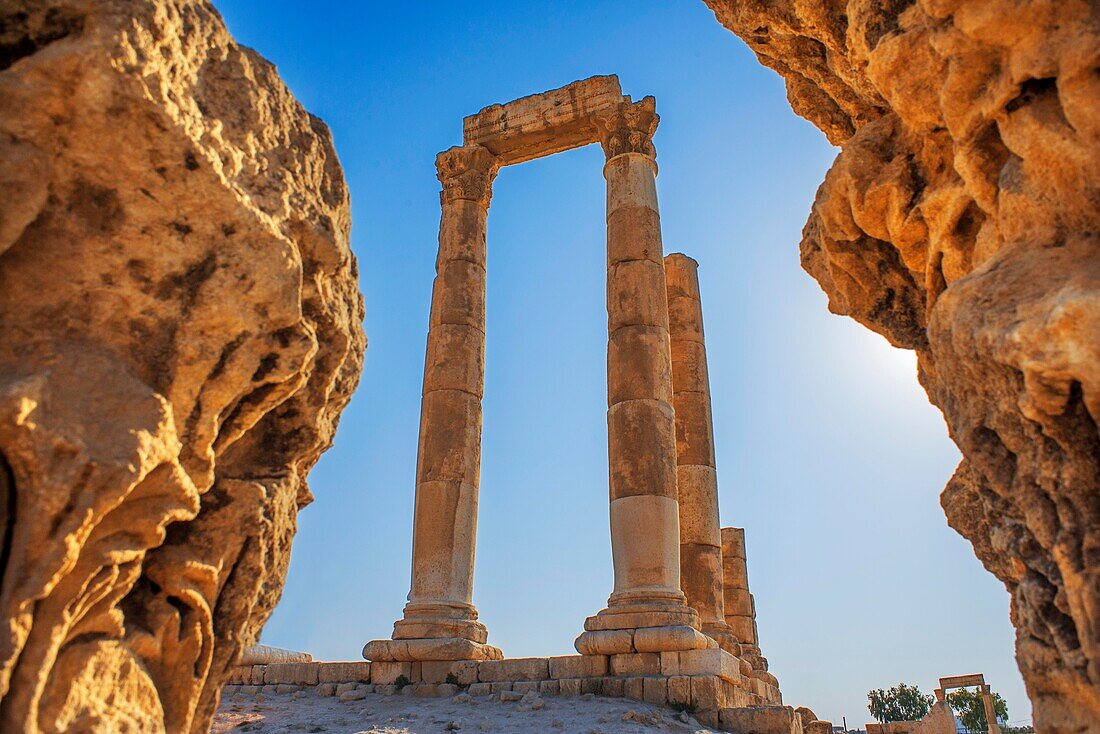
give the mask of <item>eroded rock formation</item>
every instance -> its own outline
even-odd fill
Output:
[[[803,266],[828,293],[831,311],[851,316],[900,347],[917,350],[921,380],[965,457],[940,498],[950,524],[972,542],[979,558],[1010,590],[1018,660],[1033,701],[1038,731],[1053,732],[1100,731],[1100,283],[1100,14],[1091,0],[707,0],[720,21],[749,44],[762,62],[784,75],[793,109],[817,125],[842,150],[819,190],[801,244]]]
[[[281,592],[297,510],[311,499],[305,476],[332,438],[337,418],[357,382],[364,343],[355,263],[349,249],[349,199],[328,130],[296,102],[268,62],[232,41],[216,11],[203,0],[10,0],[0,8],[0,481],[0,731],[205,731],[226,672],[243,646],[252,643]]]

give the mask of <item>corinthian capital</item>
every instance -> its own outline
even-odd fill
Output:
[[[655,111],[655,99],[650,95],[635,103],[620,105],[615,111],[595,116],[595,121],[599,130],[601,144],[607,159],[625,153],[633,152],[655,157],[655,150],[651,141],[659,122],[659,117]]]
[[[459,199],[475,201],[487,207],[492,196],[492,182],[499,169],[499,161],[487,148],[476,146],[456,146],[438,154],[436,160],[437,176],[442,184],[441,202],[445,203]]]

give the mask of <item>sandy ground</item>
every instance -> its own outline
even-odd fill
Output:
[[[322,697],[311,691],[279,694],[236,694],[223,697],[212,728],[214,734],[249,732],[256,734],[425,734],[450,731],[513,734],[634,734],[665,732],[689,734],[714,734],[714,730],[702,726],[686,713],[680,713],[641,702],[592,696],[568,697],[529,695],[521,701],[501,701],[499,696],[472,697],[463,694],[450,698],[432,698],[366,693],[358,700],[342,701],[334,697]]]

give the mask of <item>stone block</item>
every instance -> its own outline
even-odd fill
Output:
[[[819,720],[815,720],[808,723],[803,722],[803,728],[804,734],[832,734],[832,723],[828,721]]]
[[[315,690],[318,696],[325,697],[331,697],[335,695],[337,684],[329,682],[330,683],[319,683]]]
[[[639,652],[648,652],[657,653],[667,651],[674,651],[700,649],[705,649],[709,647],[712,641],[693,627],[681,624],[669,626],[640,628],[634,631],[634,647]]]
[[[614,157],[605,164],[604,175],[606,182],[606,211],[609,217],[617,211],[624,208],[640,206],[649,208],[656,212],[659,210],[655,185],[656,163],[645,155],[623,155]],[[637,237],[643,233],[635,232],[632,236]]]
[[[801,734],[801,721],[792,708],[785,706],[761,706],[759,707],[733,708],[722,708],[720,718],[720,725],[730,731],[739,734]]]
[[[609,443],[611,500],[616,501],[635,496],[650,497],[663,497],[676,501],[676,450],[675,417],[671,403],[662,400],[640,397],[647,387],[635,384],[630,391],[623,389],[625,402],[613,403],[607,413]],[[668,355],[639,353],[635,356],[643,363],[612,363],[612,349],[609,345],[609,364],[615,373],[624,375],[622,381],[627,373],[644,373],[651,368],[644,361],[664,362]],[[668,541],[663,537],[650,539],[663,548]],[[646,506],[639,514],[653,514],[654,510]],[[651,521],[648,530],[657,531],[660,526]],[[676,553],[678,556],[679,536],[676,532]],[[615,334],[622,334],[627,330],[621,330]]]
[[[257,685],[243,685],[239,687],[239,692],[243,695],[255,695],[259,693],[261,687]]]
[[[722,649],[704,649],[661,653],[660,673],[669,676],[691,676],[714,675],[732,683],[740,684],[742,680],[740,670],[741,660]]]
[[[276,693],[281,694],[293,693],[301,690],[303,686],[291,684],[276,684]]]
[[[264,674],[266,665],[257,664],[250,667],[251,668],[250,684],[258,686],[264,684]]]
[[[610,334],[621,328],[630,326],[659,327],[659,332],[667,336],[667,306],[665,294],[664,267],[660,264],[647,260],[627,260],[609,264],[607,282],[607,308],[609,316],[608,329]],[[671,401],[671,381],[667,398]]]
[[[229,697],[237,695],[240,691],[240,684],[228,684],[223,687],[221,692],[222,698]]]
[[[667,684],[668,700],[669,704],[676,707],[687,707],[691,705],[691,695],[690,678],[686,676],[676,675],[668,678]]]
[[[540,683],[546,681],[518,681],[513,683],[512,687],[512,691],[521,694],[526,694],[530,692],[538,692]]]
[[[466,325],[472,327],[483,327],[485,310],[485,265],[462,259],[451,259],[447,257],[455,254],[481,258],[484,242],[470,242],[468,238],[472,233],[465,233],[467,237],[450,233],[447,237],[441,233],[441,245],[433,289],[429,328],[444,324]],[[476,245],[479,252],[474,256],[471,245]]]
[[[454,683],[460,685],[468,685],[478,682],[479,666],[478,661],[443,661],[429,662],[421,663],[421,674],[423,682],[436,684],[447,683]]]
[[[620,654],[633,652],[633,634],[631,630],[625,629],[615,629],[601,630],[590,628],[590,624],[600,624],[593,621],[600,618],[596,617],[589,617],[585,624],[586,630],[575,642],[576,649],[583,655],[590,656],[601,655]]]
[[[264,685],[275,684],[316,685],[318,681],[318,664],[310,662],[304,663],[275,663],[267,665],[264,672]]]
[[[604,676],[608,674],[609,666],[608,657],[604,655],[571,655],[571,656],[548,657],[549,675],[550,679],[578,678],[596,676]]]
[[[587,694],[598,695],[601,689],[602,677],[591,677],[581,679],[581,695]]]
[[[704,710],[696,710],[693,714],[697,721],[706,726],[716,728],[720,727],[720,714],[719,710],[713,709],[708,709]]]
[[[515,658],[503,660],[484,661],[479,664],[479,680],[483,682],[512,681],[538,681],[550,679],[547,658]]]
[[[554,90],[521,98],[504,104],[491,105],[463,119],[463,144],[484,146],[504,165],[517,163],[598,141],[599,134],[592,117],[615,110],[623,100],[617,76],[594,76]]]
[[[561,695],[569,695],[576,696],[581,694],[581,679],[563,679],[559,681],[559,689]]]
[[[227,683],[237,685],[251,683],[251,666],[234,666],[230,671]]]
[[[691,703],[698,710],[717,710],[722,708],[723,697],[720,689],[718,676],[690,676]]]
[[[755,620],[751,617],[727,614],[725,618],[733,633],[736,637],[744,643],[755,645],[757,640],[756,627]]]
[[[642,628],[662,627],[683,625],[698,622],[698,616],[690,611],[665,612],[659,611],[625,612],[608,609],[596,615],[586,618],[585,629],[591,631],[612,631],[629,633],[633,638],[633,632]],[[644,507],[642,512],[638,512],[635,516],[644,516]],[[677,534],[676,548],[678,553],[679,542]]]
[[[725,587],[725,612],[726,616],[737,616],[752,617],[754,613],[753,602],[750,594],[747,590]]]
[[[399,678],[404,677],[408,683],[415,683],[421,680],[422,663],[416,662],[403,662],[375,661],[371,664],[371,679],[373,683],[381,685],[391,685],[396,684]]]
[[[725,559],[738,559],[743,561],[746,557],[744,529],[728,527],[726,528],[721,528],[721,534],[723,549],[723,555]]]
[[[509,681],[503,681],[501,682],[494,682],[490,683],[491,689],[490,689],[493,694],[497,694],[512,691],[513,683]]]
[[[485,362],[485,335],[481,328],[460,324],[440,324],[431,328],[429,333],[426,353],[423,389],[425,393],[436,390],[463,390],[478,396],[482,396]]]
[[[717,482],[716,471],[712,466],[680,465],[676,468],[679,499],[681,506],[681,535],[682,543],[704,544],[713,549],[707,554],[708,574],[717,580],[722,577],[721,558],[721,548],[714,540],[719,537],[718,517],[716,512]],[[676,394],[674,405],[678,419],[681,418],[679,406],[684,394]],[[682,421],[678,420],[679,431],[683,431]],[[678,446],[682,443],[678,432]]]
[[[608,263],[636,260],[648,260],[660,263],[662,256],[662,242],[659,212],[648,206],[624,206],[608,213],[606,226],[607,256]]]
[[[350,702],[362,700],[366,697],[367,691],[358,688],[341,694],[337,694],[337,699],[342,702]]]
[[[602,677],[600,685],[600,695],[608,697],[620,698],[624,697],[624,679],[616,677]]]
[[[454,482],[470,488],[477,485],[480,453],[480,427],[481,401],[477,396],[461,390],[436,390],[423,395],[421,424],[443,427],[447,430],[422,432],[418,462],[417,482]],[[383,650],[383,655],[363,654],[369,659],[379,659],[392,654]],[[461,657],[436,657],[433,659],[477,659],[467,654]],[[466,543],[468,538],[460,541]]]
[[[539,693],[542,695],[560,695],[560,685],[558,680],[548,680],[539,682]]]
[[[649,703],[663,706],[668,704],[668,679],[664,677],[648,677],[643,679],[643,700]]]
[[[371,682],[371,663],[364,661],[354,661],[352,662],[319,662],[314,664],[317,668],[317,683],[362,682]]]
[[[624,697],[631,700],[641,701],[644,700],[644,677],[629,677],[624,680]]]
[[[486,696],[492,694],[491,684],[478,682],[470,685],[467,691],[471,696]]]
[[[726,702],[726,707],[732,708],[764,705],[767,703],[754,694],[747,690],[734,686],[723,681],[724,688],[723,695]]]
[[[611,674],[615,676],[636,676],[657,675],[661,673],[661,656],[657,653],[633,653],[609,656],[609,666]]]
[[[676,396],[675,406],[678,426],[678,458],[682,465],[695,465],[713,467],[715,463],[715,457],[712,430],[712,416],[710,399],[708,393],[681,393]],[[721,572],[720,568],[714,570]]]
[[[418,685],[414,695],[421,697],[453,697],[459,692],[459,688],[456,684],[444,683],[437,684],[423,683]]]

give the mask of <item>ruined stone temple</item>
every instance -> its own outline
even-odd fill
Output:
[[[781,702],[780,693],[757,644],[752,597],[748,591],[743,530],[720,527],[710,398],[696,262],[681,253],[664,256],[655,182],[658,170],[653,139],[659,120],[652,96],[636,102],[622,94],[616,76],[598,76],[549,92],[490,107],[464,119],[464,144],[438,154],[442,214],[426,356],[415,499],[411,588],[402,618],[395,623],[392,638],[370,641],[363,652],[378,670],[401,670],[408,680],[442,678],[469,663],[479,667],[478,682],[552,681],[563,665],[573,677],[618,679],[647,676],[666,693],[673,678],[706,677],[722,695],[698,702],[700,710]],[[472,601],[477,516],[485,353],[486,225],[493,180],[501,167],[598,142],[606,154],[608,343],[607,356],[610,526],[615,582],[606,607],[588,618],[576,642],[577,659],[508,659],[493,645]]]
[[[268,60],[234,40],[210,0],[10,0],[0,5],[0,379],[0,505],[1,553],[0,731],[32,734],[78,730],[205,733],[223,691],[309,685],[332,694],[336,681],[389,690],[400,680],[441,695],[457,683],[476,691],[586,691],[694,706],[703,722],[740,732],[829,732],[810,711],[757,703],[779,699],[758,652],[740,532],[718,528],[709,429],[701,331],[683,327],[686,307],[698,308],[690,260],[662,257],[653,184],[653,101],[630,102],[608,77],[486,110],[469,119],[463,146],[441,156],[444,216],[421,450],[413,594],[392,639],[367,646],[373,661],[325,662],[253,647],[283,588],[298,512],[313,499],[308,480],[359,380],[365,343],[348,192],[329,130],[297,101]],[[921,383],[963,456],[939,499],[948,521],[1010,594],[1018,664],[1042,734],[1100,734],[1100,433],[1100,34],[1095,0],[783,1],[705,0],[717,20],[785,80],[790,105],[840,149],[814,199],[800,245],[802,266],[828,296],[830,308],[917,355]],[[580,656],[500,661],[471,603],[477,475],[484,215],[496,167],[595,141],[608,152],[611,516],[616,582],[607,606],[578,628]],[[631,533],[639,516],[660,531],[651,547]],[[715,67],[715,90],[739,83]]]

